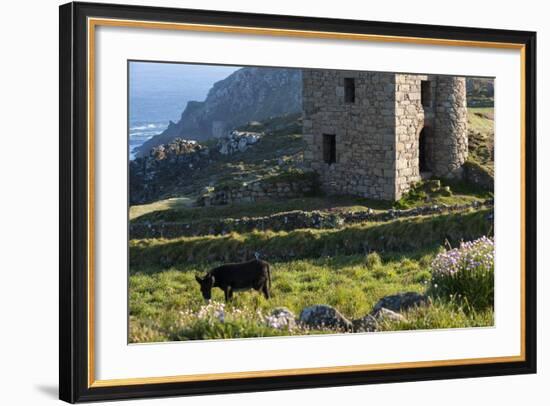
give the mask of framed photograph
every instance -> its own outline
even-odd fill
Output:
[[[60,9],[60,398],[68,402],[301,388],[534,373],[536,369],[536,201],[535,82],[536,34],[532,32],[70,2]]]

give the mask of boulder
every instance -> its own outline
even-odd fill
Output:
[[[240,138],[238,142],[238,148],[240,152],[242,152],[246,151],[248,145],[247,138],[245,137],[241,138]]]
[[[390,321],[405,322],[406,318],[402,315],[398,313],[388,309],[382,307],[375,312],[369,314],[359,319],[353,320],[353,332],[374,332],[379,330],[380,323],[386,321]]]
[[[381,307],[377,312],[371,316],[375,318],[376,322],[379,323],[384,321],[388,321],[405,322],[406,318],[402,315],[401,314],[388,309]]]
[[[369,314],[359,319],[352,320],[353,328],[353,332],[372,332],[377,331],[378,325],[377,319],[373,315]]]
[[[382,308],[396,312],[400,312],[408,309],[412,307],[426,305],[429,303],[428,298],[424,295],[414,292],[405,292],[384,297],[377,302],[373,308],[371,314],[375,314]]]
[[[294,329],[296,326],[296,319],[294,313],[285,307],[278,307],[273,309],[270,315],[266,317],[266,324],[270,327],[280,329]]]
[[[449,186],[445,186],[441,188],[440,188],[438,192],[441,196],[452,196],[452,192],[450,187]]]
[[[441,184],[440,180],[435,179],[431,179],[424,182],[423,186],[425,191],[428,192],[434,192],[440,189],[441,188]]]
[[[314,329],[331,329],[347,331],[353,331],[353,324],[336,309],[328,305],[313,305],[303,309],[300,314],[299,321],[304,326]]]

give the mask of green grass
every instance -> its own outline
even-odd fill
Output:
[[[419,307],[408,310],[401,313],[406,319],[401,321],[384,320],[379,326],[379,331],[418,330],[426,330],[448,328],[457,328],[488,327],[494,325],[494,308],[488,308],[478,311],[466,311],[460,304],[449,301],[445,301],[437,299],[432,299],[432,304],[427,307]]]
[[[179,198],[171,198],[157,201],[152,203],[140,205],[135,205],[130,207],[129,214],[129,220],[131,221],[137,218],[143,217],[151,213],[157,213],[174,211],[178,211],[184,208],[187,208],[191,206],[193,202],[190,198],[181,197]]]
[[[426,182],[419,182],[415,185],[394,204],[394,207],[401,209],[408,209],[428,205],[445,205],[449,206],[470,204],[474,202],[481,202],[493,198],[493,194],[476,186],[463,181],[443,180],[439,180],[441,187],[439,190],[431,191],[426,188]],[[451,193],[444,193],[447,186]]]
[[[294,230],[289,232],[255,231],[244,233],[233,232],[226,235],[211,235],[195,237],[182,237],[170,240],[156,239],[131,240],[129,246],[129,257],[131,266],[147,267],[152,266],[171,266],[193,262],[238,261],[252,258],[256,252],[261,253],[262,257],[270,260],[308,258],[364,253],[369,250],[392,252],[412,252],[444,244],[446,240],[455,245],[462,240],[472,240],[492,233],[492,222],[488,217],[491,209],[482,209],[475,211],[409,218],[380,223],[368,223],[352,225],[342,229],[310,229]]]
[[[227,306],[226,313],[243,312],[246,317],[230,318],[223,323],[211,319],[203,320],[191,315],[199,311],[204,303],[194,276],[209,270],[206,264],[196,264],[159,269],[155,272],[132,272],[130,279],[130,338],[131,342],[185,340],[189,339],[257,337],[279,335],[323,333],[323,331],[310,331],[299,328],[293,331],[272,329],[264,324],[261,319],[277,306],[286,306],[298,316],[301,310],[307,306],[317,304],[327,304],[335,307],[349,319],[359,318],[369,313],[376,302],[384,296],[405,291],[425,292],[430,277],[429,264],[437,250],[429,250],[408,257],[400,256],[388,256],[369,261],[364,255],[338,256],[329,258],[296,260],[271,263],[272,277],[272,297],[269,301],[256,292],[239,292],[235,294],[233,302]],[[408,322],[395,325],[391,329],[436,328],[492,325],[492,314],[488,311],[482,314],[467,314],[458,308],[442,302],[434,307],[406,313]],[[214,288],[212,300],[223,303],[223,292]],[[390,329],[389,325],[384,325],[383,329]]]
[[[479,108],[468,108],[468,151],[469,153],[468,160],[475,162],[482,166],[492,174],[494,171],[494,107]]]
[[[494,107],[468,107],[468,123],[471,130],[482,132],[490,132],[494,131]]]
[[[407,291],[425,292],[432,277],[430,263],[443,244],[455,246],[462,240],[471,240],[492,233],[491,209],[480,209],[439,215],[421,216],[384,222],[356,224],[339,229],[299,229],[291,231],[259,231],[167,239],[132,240],[129,245],[130,271],[129,301],[130,305],[130,342],[138,342],[257,337],[300,334],[321,334],[329,331],[311,331],[300,328],[279,330],[266,325],[264,318],[275,306],[289,307],[297,316],[304,307],[315,304],[331,304],[350,319],[364,317],[380,298],[390,294]],[[303,141],[295,126],[275,120],[264,138],[254,147],[242,153],[220,158],[203,171],[198,171],[178,194],[182,198],[162,200],[148,205],[135,206],[130,209],[130,221],[135,222],[211,222],[226,218],[261,217],[295,210],[333,212],[410,208],[433,204],[460,205],[491,198],[492,194],[473,188],[468,184],[443,182],[442,186],[450,186],[452,195],[411,193],[397,203],[371,200],[347,196],[318,196],[274,202],[264,202],[247,205],[208,207],[190,207],[190,203],[204,186],[228,185],[268,178],[275,180],[295,175],[292,168],[302,159]],[[231,304],[226,307],[226,318],[223,323],[211,316],[203,318],[197,316],[204,303],[194,276],[224,262],[252,259],[256,252],[272,264],[272,298],[268,301],[256,292],[237,292]],[[492,307],[484,310],[466,309],[458,302],[435,297],[431,306],[404,311],[405,321],[388,321],[379,326],[381,330],[427,329],[490,326],[494,324]],[[470,159],[483,167],[492,169],[493,108],[468,108]],[[215,288],[213,300],[223,302],[223,292]]]
[[[190,207],[182,205],[178,207],[167,207],[163,204],[160,210],[153,209],[154,204],[149,205],[137,206],[142,214],[131,216],[130,220],[134,222],[186,222],[202,220],[217,220],[225,218],[235,218],[269,216],[269,215],[297,210],[311,211],[315,210],[336,212],[347,211],[360,211],[369,209],[382,210],[392,208],[392,203],[387,201],[380,201],[351,196],[318,196],[274,201],[257,202],[252,204],[200,207]],[[149,212],[145,208],[152,208]]]
[[[492,197],[491,193],[460,183],[441,182],[445,185],[450,185],[453,192],[452,196],[443,196],[439,195],[429,196],[425,194],[407,195],[398,202],[382,201],[352,196],[317,196],[289,199],[281,201],[267,201],[248,204],[202,207],[191,207],[189,199],[169,199],[145,205],[132,206],[130,210],[130,221],[136,223],[151,222],[149,223],[178,222],[183,223],[217,221],[230,218],[235,219],[268,216],[297,210],[308,211],[320,211],[324,213],[352,212],[369,210],[380,211],[396,208],[406,209],[428,205],[462,205],[484,200]]]

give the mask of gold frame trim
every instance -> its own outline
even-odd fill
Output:
[[[524,44],[413,37],[299,30],[219,25],[175,23],[99,18],[88,18],[88,53],[88,235],[88,388],[94,388],[133,385],[170,383],[263,377],[272,377],[386,370],[401,368],[417,368],[513,362],[521,362],[526,360],[525,288],[525,146],[526,129],[525,114],[526,105],[525,82],[526,49]],[[520,281],[520,334],[521,344],[520,355],[512,356],[408,362],[322,367],[202,374],[99,380],[95,380],[95,341],[94,332],[95,320],[94,309],[95,305],[94,250],[95,230],[94,232],[95,148],[95,30],[97,26],[125,27],[170,30],[179,30],[201,32],[213,32],[239,34],[309,38],[350,40],[395,43],[404,43],[426,45],[510,49],[520,51],[520,63],[521,99],[520,103],[521,171],[521,243],[520,252],[521,258]]]

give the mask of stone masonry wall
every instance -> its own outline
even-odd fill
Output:
[[[464,77],[444,76],[438,76],[436,84],[433,161],[433,175],[438,177],[455,178],[461,178],[463,174],[462,164],[466,161],[468,150],[467,115],[466,92],[466,81]]]
[[[196,202],[198,206],[213,206],[231,204],[238,204],[253,203],[261,201],[291,199],[306,196],[313,193],[316,187],[313,177],[305,177],[302,179],[290,180],[262,181],[250,182],[240,187],[232,188],[224,188],[220,190],[215,189],[204,194],[199,197]]]
[[[319,174],[321,189],[328,193],[339,194],[352,194],[376,199],[397,200],[424,176],[461,178],[468,148],[467,129],[466,85],[464,77],[325,70],[307,70],[303,70],[303,107],[304,113],[303,130],[306,147],[304,158],[305,164]],[[335,135],[336,145],[335,163],[325,163],[323,134]],[[355,101],[351,102],[345,100],[345,78],[355,78]],[[420,136],[423,144],[425,172],[420,173]],[[429,91],[424,94],[424,106],[422,100],[422,82],[426,80]]]
[[[419,135],[425,123],[425,118],[424,109],[421,103],[421,84],[422,80],[427,80],[427,76],[421,75],[395,74],[396,87],[395,100],[396,98],[395,119],[396,149],[396,154],[395,199],[398,199],[409,190],[411,185],[420,180],[419,163]]]
[[[304,138],[307,144],[304,156],[305,163],[319,174],[321,187],[326,193],[351,194],[373,198],[390,200],[395,198],[395,75],[390,73],[322,70],[312,70],[304,69],[303,74]],[[323,134],[334,134],[336,142],[336,162],[331,164],[326,163],[323,158]],[[355,78],[355,103],[345,103],[344,78]]]

